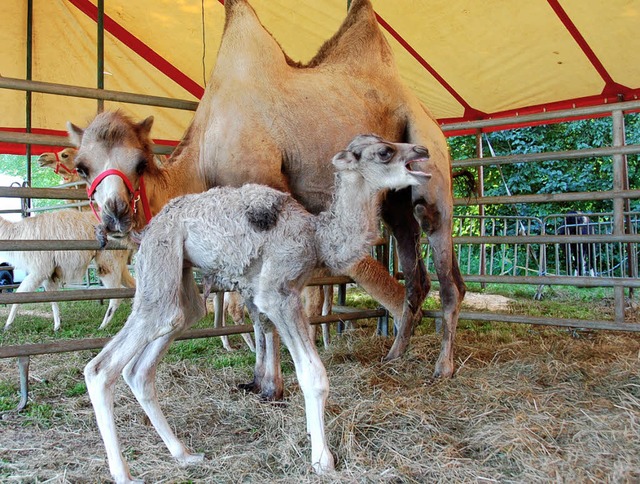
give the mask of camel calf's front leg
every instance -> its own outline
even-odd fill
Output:
[[[251,382],[238,385],[239,389],[259,394],[264,401],[277,401],[282,400],[284,391],[284,382],[281,369],[280,348],[280,339],[271,322],[262,320],[263,317],[251,298],[245,296],[245,303],[254,327],[256,361],[254,369],[254,377]]]
[[[311,440],[312,454],[312,467],[316,473],[323,474],[332,471],[335,465],[333,456],[329,449],[325,433],[324,414],[326,402],[329,391],[329,383],[324,366],[318,354],[314,343],[310,338],[308,330],[309,323],[305,316],[299,294],[291,293],[283,298],[279,295],[287,290],[281,288],[277,295],[263,295],[259,299],[259,307],[274,323],[293,360],[299,384],[304,396],[307,428]]]

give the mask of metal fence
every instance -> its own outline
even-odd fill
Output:
[[[640,110],[640,101],[630,101],[608,105],[442,126],[444,130],[477,130],[522,123],[531,123],[611,113],[613,120],[613,146],[558,152],[453,161],[454,169],[477,167],[482,181],[482,166],[599,156],[610,156],[613,164],[613,181],[611,190],[603,192],[541,194],[489,197],[481,196],[472,203],[479,205],[481,215],[456,217],[454,231],[459,261],[467,282],[523,284],[569,284],[594,287],[613,287],[615,299],[615,321],[579,321],[490,313],[461,313],[461,318],[468,319],[634,331],[640,331],[640,324],[625,324],[625,288],[640,288],[638,277],[638,214],[624,209],[628,199],[640,199],[640,190],[630,190],[625,181],[625,155],[640,153],[640,145],[625,145],[623,112]],[[613,200],[614,211],[609,214],[588,214],[589,221],[585,223],[567,223],[567,214],[552,215],[541,219],[533,217],[484,217],[483,206],[493,204],[569,202],[588,199]],[[178,109],[194,110],[197,103],[95,89],[0,77],[0,88],[141,104],[165,106]],[[21,357],[21,375],[26,381],[25,362],[27,355],[101,347],[104,340],[74,340],[41,345],[22,345],[18,347],[0,346],[0,357]],[[18,302],[127,297],[121,292],[131,290],[87,290],[45,295],[41,293],[0,294],[0,305]],[[0,197],[75,199],[86,199],[86,191],[77,189],[31,188],[0,188]],[[0,132],[0,142],[69,146],[68,139],[61,137],[29,133]],[[251,327],[229,327],[189,332],[186,337],[208,337],[247,331]],[[41,250],[45,244],[50,251],[60,246],[54,241],[21,241],[21,250]],[[74,246],[78,249],[93,248],[91,241],[72,243],[65,242],[65,249]],[[314,323],[342,320],[344,315],[335,314],[328,317],[314,319]],[[433,270],[428,245],[424,250],[429,272]],[[362,312],[362,317],[382,316],[384,311]],[[427,311],[426,316],[439,318],[440,311]],[[170,147],[157,147],[156,153],[167,153]],[[0,250],[11,250],[5,241],[0,241]],[[469,205],[469,200],[455,200],[456,205]],[[572,233],[571,229],[585,229],[586,233]],[[349,314],[348,319],[356,319],[356,315]]]
[[[640,268],[638,256],[638,243],[606,242],[585,242],[585,236],[613,236],[613,212],[581,214],[569,213],[549,215],[543,218],[510,216],[459,216],[454,218],[454,236],[458,241],[475,237],[510,237],[514,243],[484,243],[470,242],[457,244],[457,260],[464,275],[522,276],[548,275],[561,276],[616,277],[636,277]],[[640,234],[640,212],[624,212],[625,234]],[[555,239],[546,236],[567,236],[568,242],[527,243],[533,235],[542,241]],[[425,260],[428,270],[434,268],[429,247],[425,245]]]

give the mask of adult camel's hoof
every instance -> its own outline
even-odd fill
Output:
[[[282,388],[275,388],[265,389],[260,386],[254,379],[253,381],[243,384],[238,384],[237,387],[239,390],[244,391],[248,393],[259,394],[260,396],[260,400],[264,402],[277,402],[283,400],[283,393],[284,393]]]
[[[454,371],[454,365],[451,357],[450,359],[439,358],[436,364],[434,374],[434,378],[452,378]]]

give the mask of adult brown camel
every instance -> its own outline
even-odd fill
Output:
[[[452,240],[452,182],[450,158],[446,141],[437,123],[400,79],[391,50],[379,27],[369,0],[354,0],[340,29],[305,66],[291,60],[262,25],[247,0],[226,0],[225,5],[226,21],[216,64],[192,122],[170,159],[161,168],[151,162],[150,118],[135,124],[119,113],[102,113],[84,130],[68,123],[70,138],[79,148],[75,167],[94,188],[94,199],[101,207],[104,232],[120,238],[145,225],[142,207],[137,210],[132,192],[144,180],[152,214],[156,214],[168,200],[182,194],[200,192],[218,185],[240,186],[251,181],[288,191],[309,211],[317,214],[328,206],[332,198],[334,175],[328,159],[357,134],[373,132],[389,140],[425,145],[432,156],[422,169],[432,174],[432,179],[421,186],[387,193],[380,213],[394,234],[405,279],[405,288],[391,277],[383,266],[368,256],[345,271],[393,314],[398,333],[386,359],[398,358],[406,350],[413,328],[421,320],[421,306],[431,286],[418,247],[422,228],[427,233],[440,285],[444,327],[441,351],[433,373],[438,377],[451,377],[454,367],[452,346],[465,287],[454,254]],[[269,399],[282,395],[282,383],[277,362],[277,347],[257,334],[256,374],[251,387]],[[117,169],[130,181],[131,190],[120,176],[104,176],[108,169]]]

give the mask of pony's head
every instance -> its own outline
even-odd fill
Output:
[[[133,121],[120,111],[100,113],[84,130],[69,122],[67,128],[70,139],[78,148],[74,162],[78,175],[86,181],[90,199],[101,224],[100,230],[118,239],[127,236],[131,230],[144,228],[151,216],[144,188],[144,175],[149,174],[158,169],[153,159],[150,131],[153,124],[153,117],[149,117],[139,123]]]

